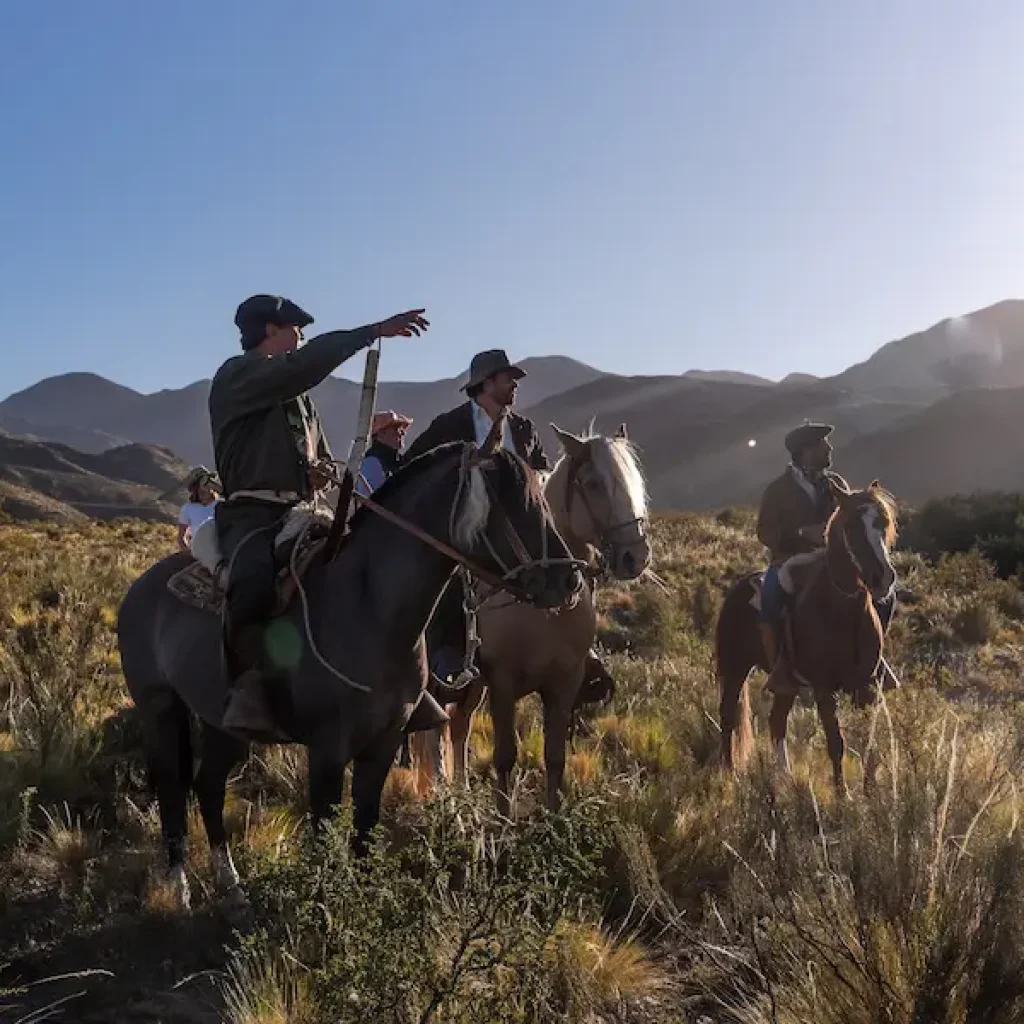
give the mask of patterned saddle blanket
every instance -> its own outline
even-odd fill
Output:
[[[280,615],[288,609],[296,594],[298,581],[302,579],[311,566],[320,560],[327,542],[331,520],[321,516],[311,516],[303,521],[300,529],[283,538],[279,536],[276,548],[276,554],[279,567],[277,577],[277,604],[274,615]],[[214,571],[201,561],[195,559],[167,580],[167,588],[177,599],[193,607],[222,616],[225,602],[224,575],[225,568],[221,565]],[[291,567],[293,560],[298,579],[293,575]]]

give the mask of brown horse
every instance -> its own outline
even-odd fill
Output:
[[[897,532],[894,500],[874,482],[864,491],[848,491],[832,483],[838,505],[826,528],[826,547],[812,556],[802,556],[790,563],[801,580],[788,620],[784,648],[768,684],[774,695],[769,722],[770,734],[780,765],[789,770],[785,728],[800,685],[811,687],[825,733],[836,789],[845,794],[843,771],[844,740],[837,715],[837,693],[848,692],[861,707],[875,698],[875,675],[882,656],[883,630],[872,602],[886,598],[897,582],[889,554]],[[736,581],[728,591],[716,626],[716,658],[719,687],[722,754],[726,767],[741,767],[752,751],[753,736],[747,679],[752,667],[769,668],[758,628],[758,612],[753,602],[760,586],[760,573],[751,573]]]
[[[499,594],[478,612],[481,676],[449,710],[450,723],[436,731],[411,735],[410,746],[417,789],[421,794],[432,784],[438,769],[451,778],[464,785],[472,716],[480,705],[487,686],[494,728],[494,753],[499,809],[508,814],[510,778],[517,758],[515,702],[534,692],[541,696],[544,718],[544,753],[548,807],[559,806],[571,720],[585,682],[603,670],[590,655],[596,627],[592,593],[587,589],[574,607],[553,614],[510,602]],[[615,437],[592,436],[578,437],[553,426],[564,453],[545,483],[544,491],[555,526],[573,556],[590,561],[600,551],[609,574],[620,580],[636,579],[650,564],[651,550],[645,531],[648,498],[638,460],[622,425]],[[448,744],[453,756],[441,757],[442,744]]]

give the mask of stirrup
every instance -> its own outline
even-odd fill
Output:
[[[466,689],[481,678],[481,673],[475,665],[471,665],[468,669],[464,669],[450,682],[438,676],[433,670],[430,674],[430,686],[442,696],[450,700],[456,699],[464,693]]]
[[[413,711],[405,727],[404,732],[409,733],[436,729],[450,721],[450,717],[433,696],[425,690]]]

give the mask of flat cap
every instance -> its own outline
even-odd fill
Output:
[[[263,339],[263,329],[268,325],[306,327],[314,322],[314,318],[294,302],[282,296],[259,294],[251,296],[242,302],[237,309],[234,321],[242,335],[243,347],[250,347],[245,343],[254,344]]]
[[[785,447],[793,456],[828,437],[835,429],[833,425],[806,421],[804,423],[790,431],[784,439]]]

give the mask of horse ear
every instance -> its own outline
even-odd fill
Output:
[[[628,436],[626,424],[624,422],[619,425],[615,435],[616,439],[628,440]]]
[[[879,490],[881,486],[879,481],[876,477],[869,485],[868,490],[875,491]]]
[[[562,429],[552,422],[550,425],[563,449],[570,458],[578,458],[584,453],[586,446],[586,442],[582,439],[571,433]]]

